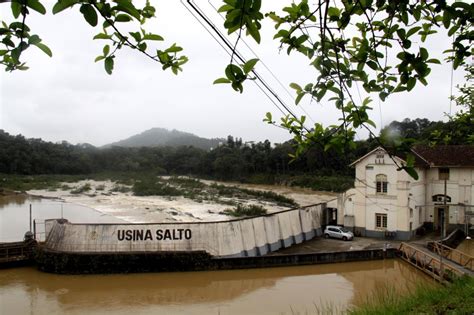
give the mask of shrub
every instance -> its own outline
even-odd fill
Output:
[[[88,182],[87,184],[82,185],[71,191],[69,192],[72,194],[80,194],[91,190],[91,186]]]
[[[225,214],[230,215],[236,217],[241,217],[256,216],[265,215],[268,211],[263,207],[259,205],[249,204],[251,205],[246,205],[238,204],[236,208],[232,209],[227,209],[222,212]]]
[[[132,188],[134,195],[139,196],[149,196],[153,195],[160,196],[178,196],[183,194],[179,190],[172,186],[167,183],[163,183],[156,179],[143,179],[135,182]]]

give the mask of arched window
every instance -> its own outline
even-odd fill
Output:
[[[376,193],[379,194],[386,194],[387,192],[387,188],[388,184],[387,180],[387,176],[383,174],[378,174],[376,177]]]

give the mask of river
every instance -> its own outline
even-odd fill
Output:
[[[44,227],[43,223],[45,219],[58,218],[65,218],[74,223],[115,223],[126,222],[109,215],[105,214],[88,207],[71,203],[66,203],[56,199],[48,199],[32,197],[23,194],[7,196],[0,197],[0,242],[11,242],[23,240],[24,235],[29,229],[30,220],[29,219],[29,210],[30,204],[32,209],[32,219],[38,222],[37,226],[38,236],[42,241]]]
[[[229,314],[310,314],[326,310],[343,311],[352,306],[361,304],[375,295],[392,289],[402,292],[413,289],[417,284],[434,285],[433,280],[401,260],[388,260],[278,268],[201,272],[100,275],[58,275],[43,273],[29,267],[0,270],[0,314],[131,314]],[[34,218],[40,220],[47,218],[63,216],[73,222],[121,222],[114,217],[105,215],[90,208],[51,200],[39,199],[18,195],[0,203],[0,237],[2,242],[22,239],[24,233],[29,227],[29,204],[32,204]]]

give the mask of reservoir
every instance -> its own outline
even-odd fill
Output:
[[[31,267],[0,270],[0,314],[128,314],[132,313],[139,314],[301,314],[322,312],[326,310],[343,311],[352,306],[360,305],[378,293],[393,290],[405,293],[419,285],[437,285],[429,277],[399,259],[276,268],[219,271],[101,275],[59,275],[40,272]],[[44,199],[33,199],[23,196],[14,196],[0,205],[0,237],[3,242],[21,240],[29,226],[28,209],[32,203],[34,219],[42,219],[62,216],[72,222],[123,222],[86,207]]]

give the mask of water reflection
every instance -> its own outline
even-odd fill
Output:
[[[279,268],[208,272],[168,273],[116,275],[73,276],[55,275],[42,273],[30,268],[13,269],[0,271],[0,314],[49,314],[53,313],[94,314],[112,313],[117,314],[140,313],[174,314],[178,313],[193,314],[272,314],[316,313],[316,307],[321,308],[329,305],[342,310],[350,305],[357,305],[383,286],[394,284],[398,290],[405,291],[417,282],[432,283],[428,278],[403,262],[396,260],[379,261]]]

